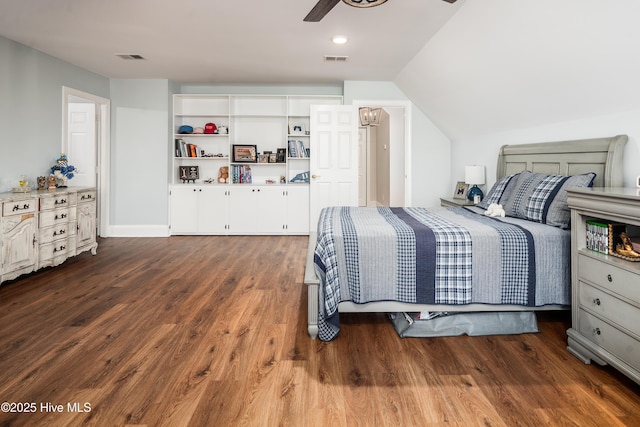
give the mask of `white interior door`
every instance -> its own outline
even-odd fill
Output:
[[[96,187],[96,181],[97,151],[96,128],[96,105],[92,102],[84,103],[68,103],[68,131],[67,146],[65,150],[69,160],[69,164],[75,166],[77,170],[73,179],[69,181],[69,185],[78,186]]]
[[[358,164],[359,147],[358,140],[358,115],[356,107],[347,105],[312,105],[310,110],[310,175],[310,231],[315,233],[321,209],[328,206],[358,206],[359,202],[358,197],[359,193],[358,180],[359,169]]]

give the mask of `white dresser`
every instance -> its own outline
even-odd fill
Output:
[[[568,190],[568,204],[572,211],[572,326],[568,331],[568,350],[585,363],[609,364],[640,384],[640,262],[633,262],[587,249],[587,220],[604,224],[611,223],[625,223],[629,229],[640,226],[640,197],[635,188],[578,188]]]
[[[0,193],[0,204],[2,208],[2,215],[0,219],[0,283],[47,266],[55,266],[84,251],[89,250],[95,255],[97,250],[96,233],[96,188],[77,188],[71,187],[53,190],[35,191],[28,193]]]

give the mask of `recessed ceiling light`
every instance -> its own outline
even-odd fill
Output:
[[[348,40],[346,36],[342,35],[334,35],[332,39],[333,43],[338,44],[345,44]]]

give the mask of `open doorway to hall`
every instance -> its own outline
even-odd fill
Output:
[[[95,187],[97,195],[97,235],[106,237],[106,228],[109,223],[108,214],[109,187],[108,180],[110,140],[110,100],[71,88],[63,86],[62,91],[63,107],[61,152],[66,154],[70,163],[76,167],[75,178],[69,182],[69,186],[80,187]]]
[[[409,144],[407,119],[407,107],[403,105],[377,105],[381,108],[379,124],[373,125],[359,126],[359,206],[410,206],[409,193],[410,174],[408,156]],[[374,107],[373,103],[365,106]]]

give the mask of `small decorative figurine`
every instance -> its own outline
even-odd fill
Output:
[[[55,175],[50,175],[48,178],[48,189],[51,190],[55,190],[57,187],[57,179]]]
[[[37,179],[38,190],[43,190],[47,188],[47,181],[46,177],[42,176],[38,176]]]

